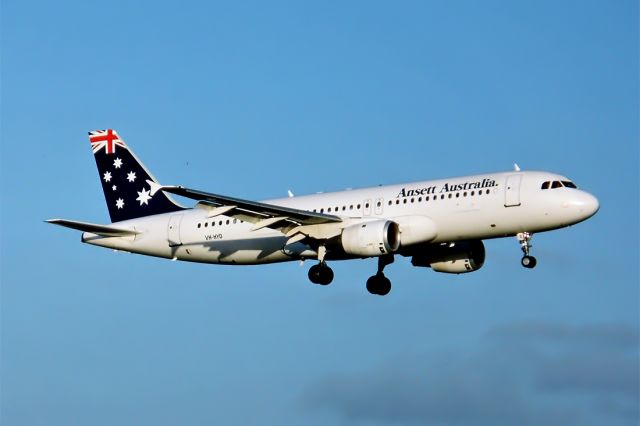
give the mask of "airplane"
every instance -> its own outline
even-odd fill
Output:
[[[384,274],[384,268],[394,262],[395,256],[410,257],[413,267],[428,267],[437,272],[458,274],[477,271],[485,262],[484,240],[515,236],[523,253],[521,265],[533,269],[538,261],[530,254],[532,234],[570,226],[590,218],[600,209],[596,197],[580,189],[566,176],[542,171],[522,171],[516,164],[511,171],[406,183],[300,196],[260,201],[253,201],[171,185],[161,185],[138,159],[114,129],[88,132],[112,224],[107,225],[52,218],[46,222],[82,231],[81,242],[116,250],[176,260],[217,264],[248,265],[311,260],[318,261],[308,270],[308,278],[313,284],[329,285],[335,276],[327,261],[369,258],[378,258],[377,272],[366,281],[366,288],[371,294],[383,296],[391,291],[391,282]],[[194,207],[184,207],[173,200],[172,195],[194,200]]]

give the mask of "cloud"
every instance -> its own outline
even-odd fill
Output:
[[[300,399],[301,406],[306,410],[321,410],[333,414],[347,424],[474,426],[481,425],[588,425],[592,424],[633,425],[638,424],[639,372],[638,358],[639,336],[637,328],[620,324],[569,326],[563,324],[530,322],[500,326],[489,331],[472,353],[455,353],[425,354],[421,356],[400,356],[368,371],[330,375],[321,379],[305,390]]]

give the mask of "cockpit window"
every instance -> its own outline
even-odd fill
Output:
[[[570,188],[577,188],[577,187],[573,182],[569,181],[547,181],[543,183],[542,182],[541,188],[542,190],[549,189],[553,189],[565,187]]]

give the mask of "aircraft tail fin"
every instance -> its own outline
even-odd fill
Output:
[[[150,182],[157,183],[157,181],[113,129],[89,131],[90,143],[93,151],[110,217],[112,222],[119,222],[125,220],[157,214],[166,213],[185,209],[173,201],[168,195],[161,191],[152,193]]]

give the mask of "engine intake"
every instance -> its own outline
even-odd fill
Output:
[[[380,256],[395,252],[400,247],[400,233],[398,224],[392,221],[379,220],[375,220],[349,226],[343,229],[341,237],[341,243],[344,250],[347,254],[365,257]]]
[[[440,245],[434,245],[428,246],[418,254],[415,254],[412,258],[412,262],[413,266],[422,267],[431,267],[434,271],[446,273],[453,273],[457,274],[471,272],[478,270],[483,266],[485,259],[485,249],[482,241],[478,240],[474,241],[463,241]]]

